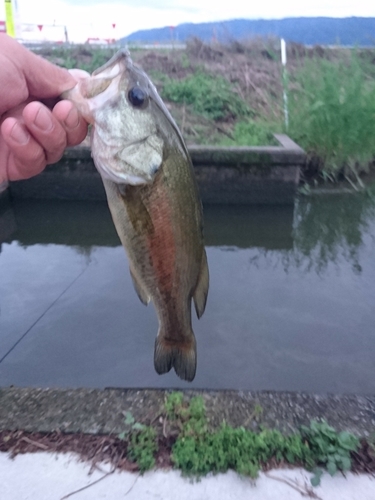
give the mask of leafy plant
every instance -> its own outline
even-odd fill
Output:
[[[128,446],[128,455],[131,460],[137,463],[139,468],[142,473],[154,467],[155,465],[155,454],[158,448],[156,431],[151,427],[145,426],[143,429],[131,434]]]
[[[170,79],[165,82],[162,93],[164,98],[171,101],[191,105],[196,112],[214,120],[242,117],[250,115],[250,108],[231,87],[230,83],[222,77],[214,76],[208,74],[201,71],[198,72],[181,80],[174,80]]]
[[[192,398],[189,405],[184,401],[182,393],[171,393],[166,402],[166,409],[168,418],[177,423],[180,430],[176,441],[172,449],[172,461],[186,474],[203,475],[209,472],[223,472],[230,468],[242,474],[255,478],[262,464],[273,458],[279,461],[286,460],[292,463],[309,461],[310,450],[304,443],[299,435],[285,437],[278,431],[266,429],[259,433],[252,432],[242,427],[235,429],[224,422],[219,430],[209,431],[203,398],[199,397]],[[254,409],[255,416],[260,416],[264,410],[258,405]]]
[[[371,68],[368,62],[361,60],[354,52],[347,61],[343,58],[332,61],[317,58],[306,61],[299,71],[297,71],[289,93],[290,111],[290,126],[288,133],[295,140],[312,156],[317,157],[320,161],[320,167],[326,179],[336,180],[340,174],[358,181],[360,173],[367,170],[375,154],[375,81],[371,76]]]
[[[223,472],[231,468],[241,474],[256,477],[261,466],[272,459],[276,461],[302,465],[315,472],[311,481],[314,486],[318,485],[325,468],[332,476],[338,471],[348,471],[351,466],[350,453],[358,449],[359,441],[354,435],[347,432],[338,432],[325,422],[312,421],[309,427],[303,426],[300,432],[286,436],[276,430],[264,429],[258,433],[248,430],[243,427],[233,428],[224,421],[219,430],[209,431],[203,398],[199,397],[192,398],[189,404],[185,401],[181,392],[169,394],[165,404],[167,416],[179,429],[178,436],[172,448],[172,462],[185,474],[204,475],[210,472]],[[261,409],[256,408],[256,414],[262,414]]]
[[[228,138],[223,139],[221,142],[222,145],[233,145],[233,143],[240,146],[253,146],[276,145],[277,141],[274,139],[273,134],[283,127],[276,125],[250,119],[247,121],[240,121],[235,124],[234,129],[232,133],[233,137],[233,141]]]
[[[172,392],[167,399],[165,405],[167,416],[172,422],[176,422],[179,429],[180,436],[196,436],[205,434],[207,431],[207,420],[203,398],[200,396],[196,396],[191,399],[189,404],[185,401],[181,392]]]
[[[337,471],[349,471],[351,467],[351,458],[350,453],[357,450],[359,446],[359,440],[353,435],[346,431],[338,432],[325,421],[320,422],[312,421],[309,427],[303,426],[301,429],[301,435],[308,442],[311,453],[311,458],[317,465],[325,467],[332,477]],[[314,477],[310,480],[314,487],[320,483],[320,478],[323,472],[320,466],[315,469]]]
[[[126,430],[120,433],[118,437],[123,440],[126,440],[128,445],[128,456],[130,460],[136,462],[141,472],[142,473],[150,469],[155,466],[155,455],[158,448],[156,431],[152,427],[136,422],[133,416],[130,412],[126,412],[124,423],[126,427]]]
[[[326,422],[311,421],[310,426],[302,426],[300,432],[286,436],[277,430],[263,429],[258,433],[248,430],[243,427],[233,428],[224,421],[219,429],[210,431],[203,398],[199,396],[192,397],[188,403],[181,392],[172,392],[165,400],[165,424],[168,420],[177,437],[172,447],[171,460],[185,474],[200,476],[213,472],[224,472],[231,468],[241,474],[255,478],[262,466],[272,460],[302,465],[315,472],[311,482],[313,486],[318,485],[325,468],[332,476],[338,471],[348,471],[351,467],[351,453],[358,449],[359,441],[355,436],[347,432],[338,432]],[[137,463],[140,471],[144,472],[155,466],[155,455],[158,450],[157,433],[155,429],[135,421],[132,413],[126,412],[124,421],[125,429],[118,437],[126,441],[128,458]],[[257,404],[254,409],[254,415],[261,416],[264,410]]]

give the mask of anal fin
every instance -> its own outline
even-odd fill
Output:
[[[206,252],[204,248],[203,250],[202,259],[200,271],[196,287],[193,296],[196,313],[199,319],[203,314],[205,309],[207,299],[209,284],[209,273]]]
[[[144,289],[138,278],[136,276],[131,267],[128,269],[130,270],[130,274],[132,279],[135,290],[140,300],[143,304],[147,306],[150,302],[150,298],[146,291]]]

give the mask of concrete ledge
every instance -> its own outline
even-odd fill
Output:
[[[285,135],[275,135],[281,146],[257,147],[238,147],[192,146],[188,148],[192,159],[203,203],[236,204],[293,204],[299,180],[300,166],[304,164],[306,155],[303,150]],[[92,161],[90,148],[86,147],[68,148],[59,163],[47,167],[43,173],[29,180],[11,183],[10,190],[14,198],[88,200],[105,200],[105,194],[100,177]]]
[[[170,391],[152,390],[104,389],[106,390],[73,389],[0,388],[0,430],[15,430],[20,429],[33,432],[50,432],[58,429],[67,433],[81,432],[92,434],[108,434],[122,432],[125,412],[130,411],[136,420],[148,424],[161,414],[166,396]],[[318,395],[298,393],[227,391],[184,391],[188,397],[199,394],[204,398],[210,424],[214,427],[220,426],[224,418],[230,425],[256,429],[260,425],[279,429],[284,432],[291,432],[317,418],[324,418],[338,430],[347,430],[359,436],[367,437],[375,431],[375,396],[368,397],[351,395]],[[263,409],[259,417],[254,416],[260,412],[254,411],[257,404]]]
[[[9,195],[8,184],[7,182],[1,182],[0,185],[0,208],[7,203],[9,199]]]

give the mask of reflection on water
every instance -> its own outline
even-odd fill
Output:
[[[214,388],[261,389],[375,393],[375,314],[373,304],[375,284],[375,201],[370,195],[299,198],[294,207],[257,207],[205,206],[205,227],[211,282],[207,311],[199,322],[194,320],[199,352],[197,377],[190,387]],[[158,377],[153,370],[153,345],[158,324],[152,307],[145,308],[140,304],[131,284],[124,251],[120,245],[106,205],[101,203],[18,201],[0,210],[0,385],[164,387],[188,387],[173,374]]]
[[[294,242],[294,263],[299,266],[303,266],[308,270],[314,270],[322,273],[330,263],[337,263],[345,261],[351,264],[353,272],[361,272],[362,268],[360,262],[360,251],[364,244],[366,237],[374,237],[375,204],[374,198],[370,193],[366,195],[351,195],[341,196],[337,195],[334,199],[327,197],[320,199],[305,200],[296,204],[295,228],[293,236]]]

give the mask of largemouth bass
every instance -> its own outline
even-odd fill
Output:
[[[202,208],[190,158],[178,127],[145,72],[133,63],[127,51],[120,51],[107,63],[62,96],[74,102],[88,122],[92,123],[91,148],[94,161],[103,181],[111,214],[118,234],[128,256],[133,284],[140,299],[146,306],[152,299],[159,319],[159,328],[155,344],[154,357],[155,371],[160,374],[166,373],[173,367],[180,378],[191,381],[195,378],[197,360],[196,343],[191,320],[191,303],[193,299],[197,316],[201,317],[205,309],[209,283],[208,267],[203,238]]]

